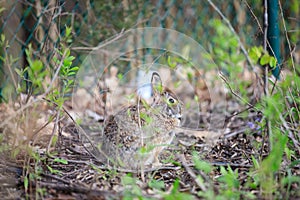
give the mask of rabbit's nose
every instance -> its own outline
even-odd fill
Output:
[[[180,122],[182,119],[182,115],[180,114],[176,114],[175,116]]]

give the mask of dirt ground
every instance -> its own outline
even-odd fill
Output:
[[[239,198],[244,199],[249,199],[249,193],[254,198],[263,199],[259,188],[249,186],[249,179],[254,178],[255,172],[255,166],[252,158],[259,160],[266,157],[269,152],[268,138],[259,124],[263,116],[259,111],[239,105],[235,99],[228,99],[226,113],[219,116],[224,122],[221,134],[209,140],[205,138],[178,132],[173,142],[160,156],[160,162],[164,164],[158,168],[135,171],[114,169],[101,163],[88,152],[81,135],[82,130],[90,135],[101,132],[104,118],[92,112],[81,118],[81,131],[71,118],[73,108],[67,103],[58,121],[56,107],[45,100],[35,101],[34,99],[29,107],[19,112],[6,105],[1,105],[1,120],[8,125],[1,129],[2,134],[8,137],[2,137],[0,168],[2,172],[0,176],[1,190],[0,196],[4,199],[128,199],[172,199],[176,196],[180,199],[199,199],[200,192],[212,195],[205,198],[212,198],[234,189],[224,188],[223,183],[219,181],[223,169],[232,170],[231,177],[237,178],[229,179],[238,183]],[[208,109],[199,116],[199,126],[204,130],[208,128],[208,123],[213,123],[211,116],[214,115],[214,121],[218,121],[219,114],[212,113],[213,109]],[[11,130],[17,130],[14,132],[28,133],[24,140],[14,137]],[[296,166],[290,174],[300,176],[300,170]],[[298,191],[300,185],[294,184],[290,186],[290,191]],[[295,192],[288,196],[292,199],[300,198],[299,193]],[[290,163],[283,161],[283,169]],[[205,171],[206,164],[211,170]],[[184,116],[191,119],[195,116]],[[15,148],[11,150],[11,145],[6,144],[12,144]],[[15,104],[14,108],[21,108]],[[21,118],[24,123],[19,123]],[[216,133],[217,129],[211,132]]]

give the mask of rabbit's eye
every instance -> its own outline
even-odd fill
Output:
[[[175,99],[171,98],[169,98],[168,101],[170,104],[174,104],[175,103]]]

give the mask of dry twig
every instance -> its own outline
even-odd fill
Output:
[[[189,166],[186,162],[186,160],[182,154],[181,154],[177,156],[179,157],[178,158],[183,166],[191,177],[192,177],[196,184],[200,187],[202,191],[206,191],[207,190],[205,185],[200,181],[199,180],[197,176]]]

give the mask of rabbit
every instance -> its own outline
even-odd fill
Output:
[[[157,72],[152,72],[151,85],[153,95],[152,102],[149,104],[142,100],[136,105],[129,106],[112,116],[108,117],[104,125],[102,143],[98,147],[102,155],[102,159],[106,163],[115,167],[119,167],[127,169],[137,169],[153,167],[157,167],[161,165],[158,159],[159,154],[163,151],[163,149],[171,143],[175,134],[174,129],[179,126],[182,118],[182,103],[173,92],[163,86],[160,76]]]

